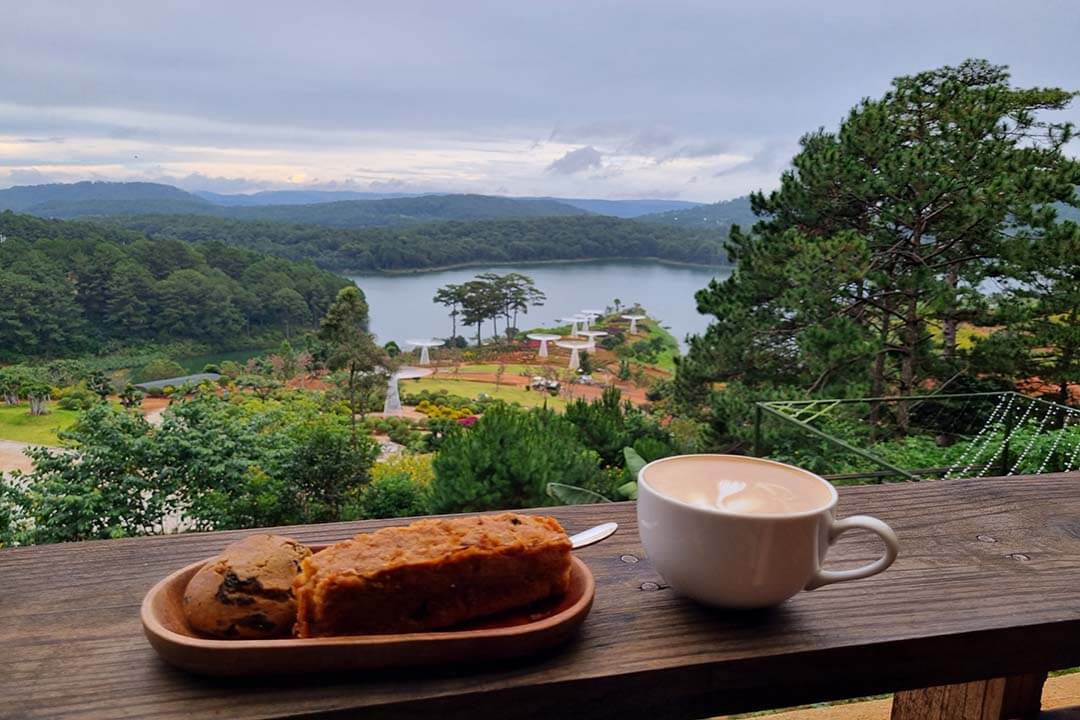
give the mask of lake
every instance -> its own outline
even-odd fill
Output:
[[[517,272],[530,276],[549,299],[543,306],[532,308],[527,316],[519,317],[518,325],[523,329],[557,324],[557,319],[574,314],[583,309],[606,308],[617,297],[624,305],[641,304],[682,342],[687,334],[703,332],[709,319],[697,313],[693,295],[714,277],[727,278],[731,269],[667,264],[653,261],[576,261],[563,263],[484,266],[405,274],[370,274],[351,277],[364,292],[370,308],[371,330],[381,343],[429,337],[448,337],[451,332],[451,321],[445,308],[431,301],[437,289],[449,283],[462,283],[483,272]],[[458,334],[469,336],[470,330],[459,325]],[[484,337],[490,334],[489,323],[484,326]]]

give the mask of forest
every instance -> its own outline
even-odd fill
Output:
[[[856,105],[836,131],[818,130],[807,134],[777,190],[750,198],[758,220],[750,229],[734,228],[729,245],[738,270],[728,279],[712,283],[695,295],[699,311],[713,317],[707,332],[691,339],[689,355],[680,363],[676,392],[683,413],[709,421],[720,447],[749,448],[753,400],[906,397],[925,393],[1012,390],[1027,384],[1063,405],[1077,402],[1073,390],[1080,375],[1080,227],[1075,221],[1080,164],[1062,150],[1074,138],[1071,123],[1048,120],[1048,113],[1066,108],[1076,94],[1062,89],[1012,87],[1007,69],[981,61],[968,62],[895,79],[888,94]],[[869,400],[865,416],[851,417],[842,432],[860,442],[910,435],[919,421],[917,403],[902,399],[892,402]],[[773,437],[771,447],[785,457],[793,457],[796,444],[813,454],[805,439]],[[946,445],[950,434],[971,430],[957,416],[936,429]],[[1063,427],[1072,415],[1061,409],[1053,427]],[[980,424],[991,412],[984,407],[976,415]]]
[[[310,259],[321,267],[346,272],[415,270],[465,264],[613,258],[649,258],[713,265],[728,263],[722,234],[708,230],[690,230],[602,216],[549,217],[433,223],[404,228],[363,228],[345,229],[255,221],[234,220],[188,215],[114,217],[106,222],[145,233],[154,238],[172,238],[194,243],[219,242],[293,259]]]
[[[251,250],[214,243],[197,246],[175,239],[151,239],[139,232],[81,222],[46,220],[7,211],[0,213],[0,338],[0,361],[62,357],[101,352],[142,343],[187,340],[209,342],[220,348],[251,341],[258,336],[279,337],[312,325],[325,312],[339,290],[350,283],[307,262],[285,260]]]

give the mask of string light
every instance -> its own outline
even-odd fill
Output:
[[[1064,412],[1062,426],[1056,435],[1055,439],[1035,474],[1041,474],[1046,467],[1067,431],[1069,414]],[[1077,447],[1080,448],[1080,443]]]
[[[992,464],[1003,451],[1005,447],[1026,421],[1034,406],[1034,402],[1029,402],[1027,408],[1019,421],[1004,437],[1001,444],[980,471],[978,477],[985,476]]]
[[[1013,475],[1034,446],[1040,435],[1054,408],[1053,406],[1049,406],[1047,410],[1031,438],[1022,452],[1017,458],[1011,469],[1009,470],[1008,475]]]
[[[1010,394],[1007,403],[1001,398],[984,425],[972,440],[961,455],[945,474],[946,478],[955,477],[954,473],[961,464],[968,460],[968,456],[979,444],[981,439],[994,423],[995,419],[1004,406],[1004,411],[1001,416],[1003,418],[1007,416],[1013,402],[1014,396]],[[967,465],[965,465],[961,474],[966,473],[989,444],[992,436],[984,441],[983,445],[975,454]]]

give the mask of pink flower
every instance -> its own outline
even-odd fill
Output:
[[[476,424],[478,418],[475,416],[468,416],[457,419],[457,423],[460,425],[466,427],[470,427]]]

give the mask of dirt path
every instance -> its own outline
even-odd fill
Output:
[[[480,383],[492,384],[496,383],[496,375],[492,373],[474,373],[463,370],[457,373],[449,372],[439,372],[431,377],[438,379],[468,381]],[[624,398],[628,399],[637,406],[648,402],[645,389],[623,383],[616,383],[616,387],[622,392]],[[572,391],[575,398],[579,397],[589,399],[599,398],[603,392],[603,387],[596,385],[585,385],[575,384]],[[502,384],[523,387],[530,385],[531,378],[518,375],[505,374],[501,380]]]
[[[32,463],[29,457],[24,454],[24,450],[32,445],[24,443],[6,440],[0,440],[0,475],[17,470],[24,472],[30,472],[32,469]]]

